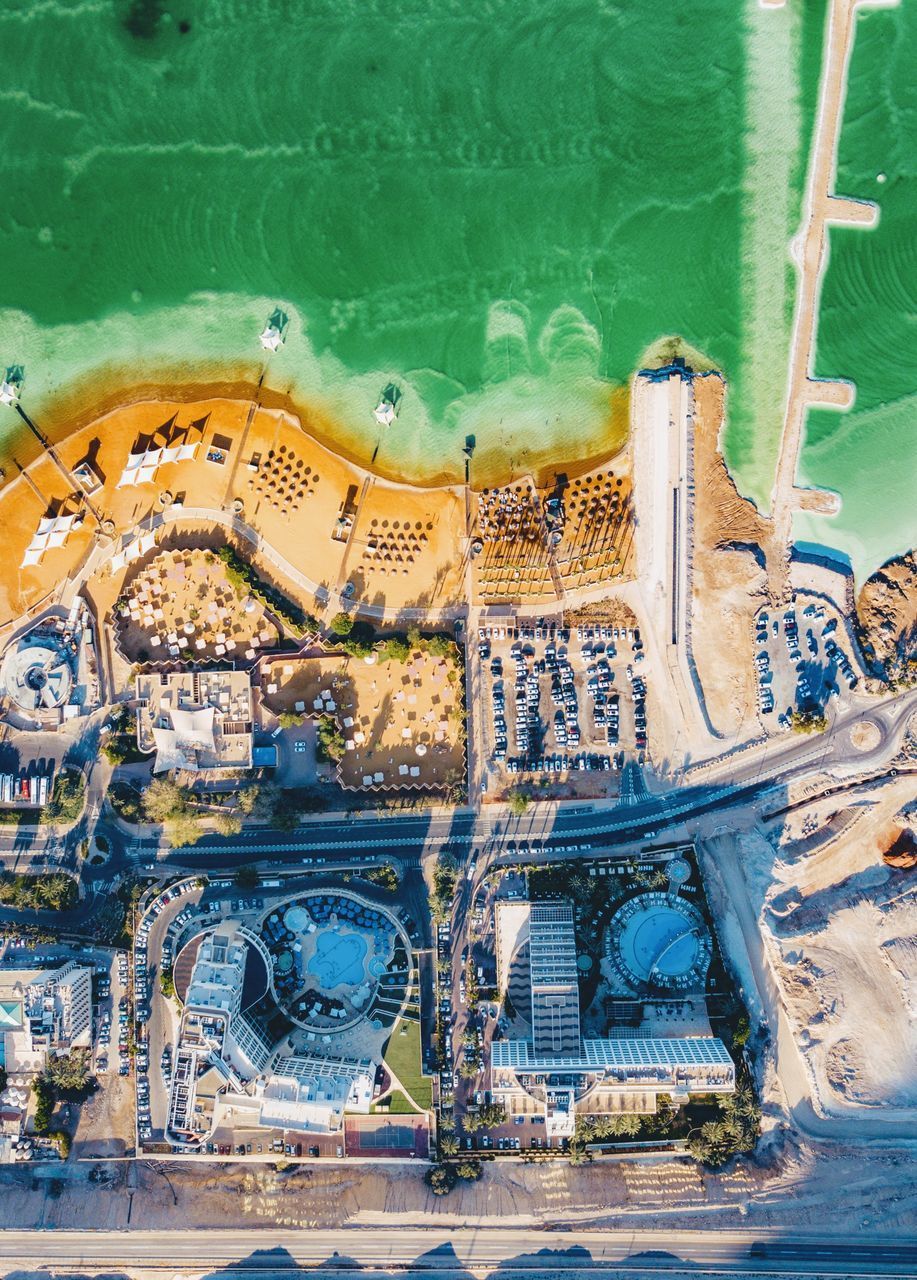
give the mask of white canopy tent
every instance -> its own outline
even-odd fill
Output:
[[[152,483],[159,467],[171,463],[194,460],[200,442],[195,442],[162,448],[148,449],[141,453],[135,453],[130,455],[126,466],[118,482],[118,487],[126,487]]]
[[[82,523],[82,514],[75,514],[66,516],[42,517],[37,530],[27,548],[22,563],[22,567],[38,564],[46,550],[64,546],[72,529]]]

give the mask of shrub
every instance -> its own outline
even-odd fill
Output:
[[[338,763],[344,755],[345,748],[343,736],[333,716],[329,714],[322,714],[317,719],[316,723],[317,745],[317,754],[320,760]]]

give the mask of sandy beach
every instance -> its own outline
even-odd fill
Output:
[[[320,589],[341,588],[350,569],[360,574],[358,594],[394,610],[423,598],[447,604],[460,596],[461,580],[455,552],[464,533],[464,501],[454,488],[417,489],[375,477],[327,449],[280,408],[255,408],[251,401],[215,398],[197,401],[155,400],[115,409],[69,433],[51,452],[42,452],[23,470],[7,470],[8,481],[0,496],[0,523],[7,545],[6,572],[0,576],[0,626],[51,600],[58,585],[78,574],[101,533],[100,524],[114,529],[108,543],[113,551],[145,520],[170,506],[173,516],[186,509],[198,523],[229,524],[238,515]],[[132,450],[197,442],[194,459],[161,465],[150,483],[118,487]],[[64,546],[49,548],[37,564],[21,568],[24,552],[44,515],[80,513],[85,517],[71,531]],[[99,485],[86,501],[67,474],[87,459]],[[295,583],[276,581],[308,610],[316,609],[316,600]],[[374,557],[383,534],[399,547]],[[339,525],[340,517],[350,514],[350,528]],[[115,581],[110,598],[121,588]]]
[[[109,570],[107,563],[136,528],[165,512],[173,524],[184,512],[199,525],[212,524],[217,543],[239,518],[292,565],[299,581],[291,581],[249,549],[275,584],[313,613],[350,582],[357,602],[388,611],[450,608],[464,600],[468,521],[492,477],[475,456],[469,475],[470,508],[466,514],[466,484],[443,483],[448,467],[424,483],[408,483],[386,472],[386,462],[374,470],[328,446],[334,427],[317,416],[294,411],[284,396],[264,390],[255,401],[248,386],[181,387],[168,399],[147,385],[60,403],[56,419],[35,424],[53,448],[47,449],[23,421],[0,495],[0,522],[7,544],[6,572],[0,575],[0,627],[52,602],[64,583],[77,575],[100,544],[105,564],[93,567],[94,590],[102,577],[107,585],[98,597],[111,601],[138,566]],[[524,483],[539,489],[542,499],[559,481],[592,493],[587,479],[620,452],[623,438],[619,420],[627,405],[616,405],[614,441],[597,469],[590,460],[526,471]],[[130,455],[144,449],[181,445],[197,445],[193,459],[165,462],[141,485],[119,485]],[[43,516],[77,515],[64,545],[48,548],[38,562],[21,568],[26,549]],[[618,515],[606,548],[588,547],[568,567],[577,586],[613,557],[612,532],[620,523]],[[73,478],[73,470],[86,462],[93,477],[88,489]],[[554,593],[546,562],[541,586],[547,599]],[[629,484],[626,454],[614,484]],[[393,449],[383,448],[384,460],[396,456]],[[584,497],[578,523],[588,514]]]

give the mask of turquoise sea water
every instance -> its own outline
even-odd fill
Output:
[[[0,174],[6,195],[0,219],[0,362],[25,364],[27,406],[52,430],[75,386],[127,383],[256,379],[264,366],[256,334],[278,302],[291,316],[286,345],[267,367],[266,384],[322,411],[349,452],[366,460],[379,440],[370,410],[389,379],[404,389],[403,412],[381,441],[378,464],[391,473],[421,478],[461,475],[466,434],[476,435],[478,474],[591,456],[619,440],[621,424],[610,421],[611,395],[660,339],[675,333],[725,371],[730,383],[725,451],[742,489],[761,503],[769,497],[782,405],[794,287],[785,247],[797,226],[822,43],[824,0],[766,12],[753,0],[674,0],[664,6],[621,0],[237,0],[174,0],[151,41],[128,36],[119,0],[6,0],[0,11]],[[8,438],[18,420],[0,409]]]
[[[855,407],[844,415],[823,411],[811,413],[800,467],[804,481],[838,491],[844,504],[837,519],[798,516],[796,530],[801,537],[839,547],[851,558],[861,580],[877,564],[914,546],[917,541],[917,240],[915,213],[917,204],[917,6],[906,3],[896,10],[875,11],[859,18],[838,160],[837,190],[842,194],[879,201],[881,221],[872,232],[838,227],[830,231],[830,264],[825,276],[820,317],[816,371],[819,376],[848,378],[856,384]]]

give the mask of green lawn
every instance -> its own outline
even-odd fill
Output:
[[[417,1114],[416,1110],[407,1096],[397,1089],[372,1106],[371,1111],[377,1114]]]
[[[420,1108],[426,1110],[432,1106],[432,1081],[421,1074],[420,1030],[418,1022],[398,1020],[384,1049],[384,1059],[409,1095]]]

